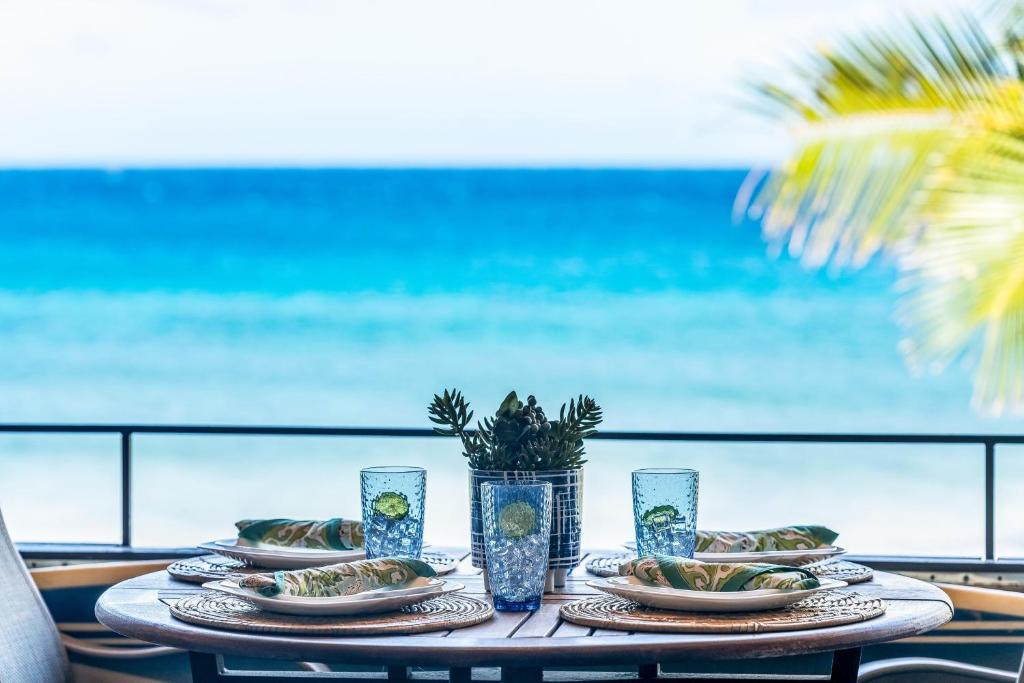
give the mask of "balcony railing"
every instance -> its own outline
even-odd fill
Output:
[[[1024,561],[997,559],[995,543],[995,483],[996,451],[999,445],[1024,444],[1024,435],[942,434],[771,433],[603,431],[592,438],[612,441],[734,443],[968,445],[978,447],[979,468],[984,470],[984,529],[984,555],[977,558],[894,557],[886,556],[855,558],[880,568],[953,572],[971,572],[984,571],[1024,572]],[[162,557],[195,554],[192,548],[137,548],[132,546],[132,486],[133,436],[137,434],[180,435],[233,435],[237,436],[426,438],[439,436],[429,429],[370,427],[310,427],[276,426],[98,424],[0,424],[0,433],[67,434],[111,434],[120,436],[121,545],[21,544],[23,555],[32,558],[129,558]]]

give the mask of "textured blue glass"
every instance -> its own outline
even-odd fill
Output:
[[[658,468],[637,470],[632,473],[632,489],[634,518],[637,552],[639,556],[659,553],[680,557],[692,558],[694,554],[699,476],[698,471],[685,469]]]
[[[501,611],[538,610],[543,592],[548,565],[551,519],[552,486],[549,482],[482,483],[481,490],[487,572],[495,608]]]
[[[362,509],[367,558],[372,559],[380,557],[397,556],[419,558],[423,542],[423,527],[425,500],[426,472],[423,468],[398,466],[364,468],[360,473]]]

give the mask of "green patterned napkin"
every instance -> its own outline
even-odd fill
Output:
[[[278,571],[271,574],[254,574],[246,576],[238,581],[239,586],[253,589],[265,596],[333,597],[346,596],[390,586],[402,585],[420,577],[433,577],[437,573],[427,564],[418,560],[407,558],[387,557],[292,571]]]
[[[351,550],[364,547],[363,522],[336,518],[324,521],[277,518],[278,519],[248,519],[239,521],[235,524],[238,529],[238,544],[255,547],[292,547],[325,550]]]
[[[661,555],[652,555],[625,562],[619,568],[619,575],[634,576],[647,583],[687,590],[723,592],[769,589],[805,590],[820,587],[820,581],[806,569],[758,563],[709,563],[683,558]]]
[[[792,526],[746,532],[697,531],[695,551],[720,553],[729,552],[780,551],[791,550],[806,550],[827,547],[838,537],[838,533],[822,526]]]

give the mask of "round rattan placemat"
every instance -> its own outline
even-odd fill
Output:
[[[180,599],[170,606],[172,616],[189,623],[221,629],[259,633],[270,633],[341,636],[400,634],[411,634],[462,628],[481,623],[491,618],[494,612],[492,606],[477,599],[456,595],[446,595],[421,603],[404,607],[395,612],[358,616],[315,617],[280,614],[263,611],[246,600],[211,591]]]
[[[831,560],[803,566],[819,578],[825,578],[843,581],[850,585],[869,581],[873,578],[873,570],[869,567],[845,560]]]
[[[605,577],[617,576],[619,565],[624,562],[634,558],[636,554],[625,552],[607,555],[596,555],[589,557],[586,566],[588,572],[597,576]]]
[[[561,616],[567,621],[590,627],[634,631],[680,633],[755,633],[804,630],[834,626],[869,620],[885,613],[885,602],[879,599],[866,598],[855,593],[839,591],[830,591],[812,596],[785,608],[760,612],[729,613],[685,612],[653,609],[622,598],[607,596],[590,597],[563,605],[560,610]]]
[[[253,567],[233,559],[218,555],[213,554],[178,560],[167,567],[168,574],[177,579],[194,583],[202,583],[213,580],[233,578],[243,575],[268,571]]]
[[[211,554],[176,561],[167,567],[168,573],[175,578],[194,583],[202,583],[213,580],[233,578],[248,574],[267,572],[273,570],[258,568],[221,555]],[[420,557],[430,565],[439,576],[456,571],[459,560],[455,556],[441,552],[424,551]]]
[[[849,584],[861,583],[873,579],[873,570],[868,567],[844,560],[828,560],[804,566],[818,578],[827,578],[844,581]],[[602,577],[618,576],[618,568],[620,564],[635,557],[632,553],[616,553],[618,554],[592,556],[587,562],[586,568],[589,573]]]

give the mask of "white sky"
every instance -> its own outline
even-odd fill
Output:
[[[519,0],[412,0],[408,2],[317,0],[0,0],[0,166],[127,165],[745,165],[778,157],[786,148],[785,132],[741,111],[739,82],[744,74],[764,73],[799,55],[802,49],[843,29],[879,23],[903,11],[971,4],[966,0]]]

